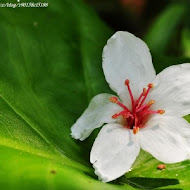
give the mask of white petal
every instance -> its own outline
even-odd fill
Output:
[[[147,125],[144,129],[140,129],[139,134],[140,138],[140,142],[141,148],[150,153],[154,157],[159,160],[165,163],[173,163],[180,162],[187,159],[189,155],[190,149],[190,126],[185,119],[170,116],[166,116],[162,115],[164,116],[158,116],[154,117],[148,121],[146,125]]]
[[[95,169],[95,174],[98,175],[99,179],[103,181],[104,182],[108,182],[113,180],[123,175],[128,171],[129,171],[132,165],[140,151],[140,147],[137,140],[137,135],[133,134],[132,130],[124,128],[124,127],[118,124],[106,124],[101,130],[96,139],[94,143],[91,151],[90,160],[93,165]]]
[[[153,88],[151,94],[150,92],[151,99],[155,100],[156,102],[152,107],[152,109],[164,109],[166,115],[173,115],[182,117],[190,113],[190,64],[188,63],[186,64],[182,64],[168,67],[159,74],[157,76],[155,81],[154,82],[155,87]]]
[[[85,111],[72,127],[71,130],[71,135],[73,138],[83,140],[87,138],[95,128],[101,127],[104,123],[112,123],[117,121],[114,119],[112,119],[112,115],[121,111],[123,109],[117,105],[109,101],[110,96],[111,97],[115,95],[112,95],[104,93],[105,94],[100,94],[94,97],[91,101],[88,108]]]
[[[107,44],[104,48],[103,55],[103,68],[106,79],[109,84],[111,89],[115,91],[119,96],[123,102],[129,101],[126,96],[129,98],[126,86],[124,84],[125,80],[128,79],[130,80],[131,87],[135,97],[139,96],[143,89],[149,83],[154,79],[156,75],[152,63],[151,55],[147,46],[142,40],[127,32],[117,32],[108,40]]]

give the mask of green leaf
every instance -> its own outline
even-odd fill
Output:
[[[91,97],[101,92],[109,92],[110,90],[105,81],[101,66],[101,55],[103,47],[112,33],[98,18],[91,9],[79,0],[72,1],[68,0],[58,0],[56,1],[49,1],[49,8],[22,8],[8,9],[2,8],[0,14],[0,66],[1,70],[0,81],[0,168],[0,185],[1,189],[28,189],[100,189],[110,190],[125,189],[146,189],[165,188],[174,189],[185,188],[189,189],[190,165],[189,161],[173,165],[167,165],[167,169],[163,171],[159,171],[155,168],[159,162],[143,151],[134,166],[134,170],[117,180],[106,184],[98,181],[93,169],[89,162],[89,154],[96,132],[88,139],[83,142],[73,140],[70,136],[70,128],[86,107]],[[159,65],[155,59],[155,65]]]
[[[172,65],[180,64],[185,63],[190,63],[190,58],[186,57],[182,57],[181,55],[181,57],[169,56],[165,56],[157,54],[152,54],[152,57],[154,65],[156,72],[157,73],[161,72],[161,71],[167,67],[171,66]]]
[[[183,22],[186,16],[188,6],[186,4],[180,3],[182,4],[176,3],[172,3],[159,15],[155,21],[154,21],[145,37],[145,40],[149,47],[153,53],[161,54],[165,54],[169,47],[172,41],[172,45],[177,44],[173,41],[175,41],[174,37],[176,38],[177,33],[179,32],[179,28],[180,26]]]
[[[190,57],[190,28],[188,27],[187,27],[182,30],[181,41],[182,49],[184,57],[185,56]]]

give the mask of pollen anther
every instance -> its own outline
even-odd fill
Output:
[[[148,103],[148,106],[150,106],[156,102],[154,100],[150,100]]]
[[[116,97],[110,97],[110,99],[109,99],[111,102],[116,103],[118,102],[118,98]]]
[[[148,86],[149,88],[153,88],[155,86],[151,83],[149,83]]]
[[[139,127],[135,127],[134,125],[133,130],[133,134],[137,134],[139,130]]]
[[[128,79],[126,80],[125,81],[125,85],[129,85],[130,81]]]
[[[165,110],[157,110],[157,113],[162,114],[166,113],[165,112]]]

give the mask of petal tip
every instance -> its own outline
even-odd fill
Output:
[[[81,138],[82,135],[78,132],[77,131],[75,128],[75,123],[71,128],[71,134],[70,132],[71,137],[77,140]]]
[[[98,163],[96,160],[93,164],[93,168],[96,170],[93,172],[97,175],[99,180],[105,183],[111,181],[108,176],[104,175],[100,169],[100,167],[98,167]]]
[[[71,134],[70,132],[71,137],[77,140],[83,141],[89,136],[87,135],[85,134],[87,133],[84,133],[88,131],[86,129],[83,133],[79,133],[77,130],[73,129],[73,126],[71,129]]]
[[[70,136],[75,139],[79,139],[78,135],[77,135],[72,132],[71,131]]]

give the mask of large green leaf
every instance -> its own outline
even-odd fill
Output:
[[[0,81],[0,164],[0,189],[15,189],[99,189],[144,189],[165,188],[166,185],[168,189],[186,188],[190,187],[189,180],[190,174],[189,170],[190,162],[187,161],[183,163],[172,165],[168,165],[166,170],[162,171],[158,171],[156,167],[159,162],[143,151],[134,166],[134,170],[114,182],[106,184],[98,181],[96,176],[89,162],[89,152],[94,139],[95,133],[85,142],[74,141],[70,136],[70,127],[85,109],[91,97],[98,93],[111,91],[105,81],[101,67],[101,54],[103,46],[112,33],[97,17],[86,5],[79,0],[72,1],[68,0],[59,0],[55,1],[49,1],[49,8],[22,8],[8,9],[2,8],[0,14],[0,66],[1,70]],[[155,60],[155,65],[159,66]]]

